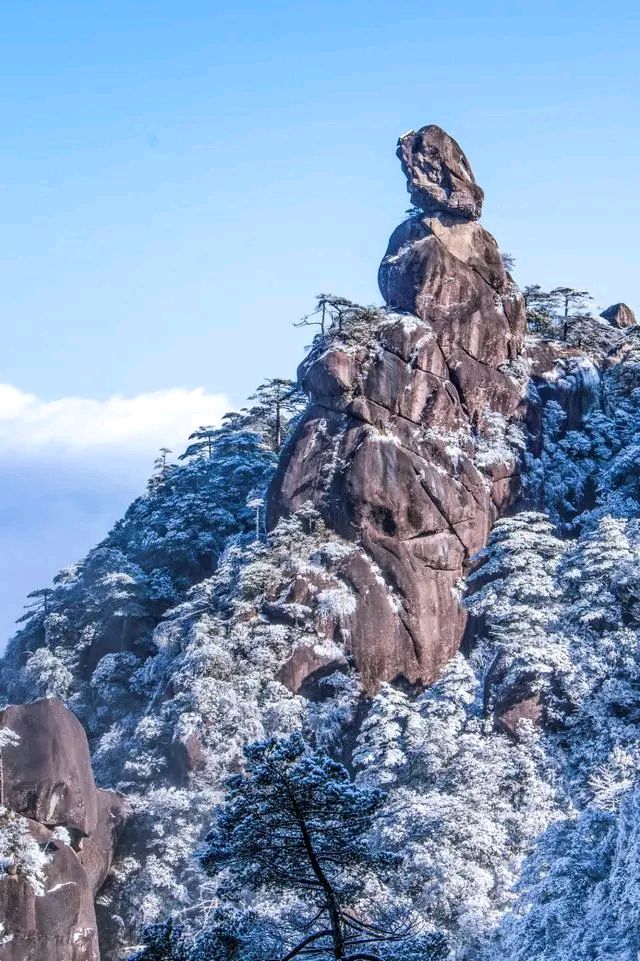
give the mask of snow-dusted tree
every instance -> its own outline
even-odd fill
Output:
[[[551,520],[566,530],[571,530],[578,516],[584,508],[584,504],[593,488],[593,480],[596,469],[597,456],[592,439],[587,431],[565,431],[566,413],[558,402],[552,401],[545,406],[543,413],[543,428],[544,450],[536,467],[540,477],[540,499],[549,513]]]
[[[498,932],[492,949],[487,951],[487,958],[509,957],[517,961],[539,961],[546,958],[561,961],[571,961],[576,958],[586,961],[631,961],[636,958],[640,947],[640,921],[637,892],[640,881],[640,793],[636,787],[623,794],[615,809],[595,803],[579,813],[570,810],[567,818],[554,824],[542,835],[534,852],[525,864],[519,886],[521,894],[512,914],[506,917]]]
[[[361,772],[360,781],[379,785],[385,785],[396,783],[407,761],[403,741],[408,721],[413,712],[411,702],[406,694],[390,684],[384,684],[373,700],[365,718],[361,724],[356,747],[353,754],[353,762]]]
[[[357,305],[345,298],[332,294],[319,294],[316,298],[316,305],[313,311],[294,324],[294,326],[320,326],[322,337],[326,333],[329,325],[335,326],[341,331],[345,319],[349,314],[359,309]]]
[[[0,807],[4,807],[4,750],[17,746],[20,741],[20,737],[10,728],[5,726],[0,729]]]
[[[562,338],[566,340],[570,328],[572,315],[575,313],[583,313],[588,304],[593,298],[588,291],[563,286],[552,289],[551,296],[557,298],[560,305],[562,320]]]
[[[587,351],[596,355],[609,352],[624,340],[624,333],[614,327],[601,317],[591,313],[580,312],[571,317],[566,339],[571,346]]]
[[[445,931],[459,951],[473,951],[509,905],[520,858],[529,850],[535,837],[553,815],[554,805],[549,773],[540,744],[533,734],[523,734],[517,744],[494,731],[479,718],[478,682],[468,662],[459,654],[445,671],[441,679],[417,697],[389,697],[388,690],[372,702],[370,723],[362,723],[356,754],[359,783],[385,782],[389,793],[385,815],[377,820],[381,846],[403,854],[403,870],[377,895],[384,903],[418,911],[428,929]],[[390,752],[386,752],[386,732],[390,732]]]
[[[0,805],[0,884],[5,876],[22,875],[38,897],[45,893],[45,871],[48,860],[47,855],[36,839],[32,836],[30,823],[28,819]]]
[[[33,684],[34,693],[41,697],[64,699],[70,692],[73,682],[73,674],[62,658],[46,647],[42,647],[30,654],[26,662],[24,670],[25,677]]]
[[[597,523],[593,530],[587,530],[575,543],[567,553],[561,567],[561,585],[565,601],[571,605],[569,619],[577,625],[592,627],[599,632],[609,628],[615,628],[621,621],[620,603],[614,592],[614,581],[620,570],[640,564],[640,552],[632,548],[627,531],[629,521],[605,515]]]
[[[388,314],[382,309],[372,306],[362,306],[340,296],[331,294],[322,294],[317,297],[317,308],[309,315],[301,320],[296,326],[320,326],[322,332],[314,341],[312,352],[323,350],[328,341],[364,342],[378,324],[388,319]],[[320,318],[314,321],[314,317]]]
[[[249,399],[257,402],[246,414],[250,421],[265,425],[272,448],[277,454],[281,450],[289,421],[302,412],[306,403],[306,397],[296,383],[290,380],[281,378],[270,378],[261,384]]]
[[[46,617],[49,612],[50,600],[53,592],[51,588],[42,588],[29,592],[27,596],[30,600],[29,604],[25,605],[26,611],[19,619],[19,622],[27,619],[32,616],[34,612],[39,613]]]
[[[482,617],[496,640],[517,643],[517,635],[524,630],[545,628],[553,614],[560,592],[554,581],[554,576],[565,549],[564,543],[555,535],[553,526],[544,514],[526,511],[498,521],[492,532],[488,545],[475,556],[475,568],[466,580],[470,593],[466,607],[477,617]]]
[[[541,286],[537,285],[527,285],[523,290],[523,296],[525,304],[528,326],[530,331],[545,336],[552,336],[554,331],[554,313],[559,303],[556,293],[544,291]]]
[[[552,629],[562,595],[557,582],[557,571],[566,546],[555,534],[553,527],[545,515],[533,512],[524,512],[497,522],[488,544],[477,556],[475,569],[467,579],[469,594],[464,603],[478,620],[479,636],[471,659],[485,677],[485,711],[490,710],[494,701],[521,683],[526,674],[531,679],[530,694],[543,694],[550,711],[560,707],[556,700],[566,696],[571,674],[566,638]]]
[[[148,489],[151,491],[161,489],[168,477],[175,468],[169,461],[169,456],[173,451],[167,447],[161,447],[158,454],[153,464],[153,472],[148,482]]]
[[[479,691],[478,679],[467,659],[461,654],[457,654],[446,666],[440,678],[427,690],[418,695],[414,702],[414,709],[408,717],[405,733],[405,743],[409,758],[412,780],[417,784],[428,782],[441,772],[458,751],[458,740],[469,722],[478,712],[476,708]]]
[[[319,326],[323,338],[330,326],[335,326],[341,330],[345,319],[348,315],[359,309],[358,305],[341,296],[330,294],[319,294],[316,298],[316,306],[312,312],[294,323],[294,327],[311,326]]]
[[[379,791],[355,786],[345,769],[322,752],[310,752],[299,734],[258,743],[247,747],[246,773],[229,781],[229,793],[205,842],[201,861],[209,872],[228,871],[228,891],[240,899],[246,888],[281,898],[295,897],[305,906],[297,932],[291,932],[282,947],[282,958],[308,954],[348,959],[376,958],[375,945],[404,940],[410,929],[400,926],[386,931],[375,919],[358,916],[357,904],[372,876],[387,871],[397,860],[371,844],[368,836],[385,800]]]
[[[218,429],[211,425],[199,426],[195,431],[190,434],[188,439],[192,442],[187,447],[185,451],[179,456],[179,460],[188,459],[194,457],[205,457],[210,460],[213,456],[214,444]]]

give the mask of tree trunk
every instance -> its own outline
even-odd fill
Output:
[[[340,908],[331,884],[324,873],[316,855],[310,835],[303,815],[299,808],[294,796],[287,783],[286,787],[296,816],[298,821],[305,849],[312,869],[324,893],[331,926],[333,946],[333,954],[336,959],[342,959],[344,955],[344,938]]]
[[[281,448],[281,404],[278,399],[276,402],[276,415],[275,438],[275,442],[276,452],[279,453]]]

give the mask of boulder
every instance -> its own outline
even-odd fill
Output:
[[[531,377],[540,401],[539,408],[532,408],[530,425],[532,436],[541,441],[540,426],[535,422],[542,408],[551,401],[558,403],[566,415],[563,431],[580,429],[585,417],[602,403],[602,372],[611,361],[599,351],[594,352],[589,356],[579,349],[563,342],[535,340],[527,346]],[[540,454],[539,446],[534,448],[534,453]]]
[[[492,716],[496,729],[516,739],[520,721],[526,720],[537,727],[542,727],[546,722],[546,712],[541,692],[541,679],[537,671],[524,664],[517,664],[506,651],[499,651],[487,670],[484,682],[484,712]]]
[[[5,802],[9,808],[48,827],[63,826],[87,837],[95,830],[97,823],[96,788],[92,771],[88,743],[83,727],[77,719],[59,700],[47,699],[23,705],[10,705],[0,712],[0,727],[8,727],[20,737],[19,747],[5,750]]]
[[[171,745],[171,767],[176,783],[185,785],[191,775],[198,771],[202,770],[206,762],[206,749],[202,741],[201,733],[191,732],[174,739]]]
[[[617,328],[623,329],[636,325],[636,318],[633,310],[623,303],[618,303],[609,307],[600,314],[600,316]]]
[[[308,643],[300,643],[294,649],[291,655],[279,673],[279,680],[289,688],[294,694],[303,693],[308,697],[314,699],[318,697],[318,683],[324,678],[336,672],[345,670],[348,662],[338,648]]]
[[[20,739],[16,745],[5,747],[2,753],[4,802],[9,810],[25,818],[29,831],[48,856],[43,893],[38,893],[20,873],[0,873],[0,917],[12,939],[0,947],[0,961],[100,961],[94,899],[105,880],[111,865],[116,838],[124,820],[124,799],[117,793],[96,789],[90,762],[87,738],[80,722],[60,701],[40,700],[29,704],[8,706],[0,712],[0,728],[10,728]],[[66,828],[71,844],[62,843],[53,832],[53,828]]]
[[[48,851],[49,859],[45,874],[45,894],[38,896],[25,878],[20,875],[0,877],[0,915],[12,940],[0,946],[0,961],[99,961],[99,953],[93,889],[77,853],[69,846],[53,839],[51,831],[34,821],[29,821],[30,834]]]
[[[539,695],[535,694],[512,703],[501,707],[494,715],[496,727],[504,733],[514,738],[517,738],[520,721],[526,720],[536,727],[542,726],[544,722],[544,708]]]
[[[464,153],[456,141],[437,125],[428,125],[417,131],[410,131],[399,138],[397,153],[407,180],[407,188],[414,206],[428,213],[444,211],[471,219],[478,219],[481,214],[484,193],[476,182],[470,165]]]
[[[111,867],[115,847],[118,835],[125,821],[125,811],[124,798],[116,792],[98,789],[96,793],[97,807],[97,825],[93,833],[84,840],[79,856],[94,896],[96,895],[104,883]]]

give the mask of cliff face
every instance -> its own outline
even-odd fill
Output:
[[[116,793],[95,788],[87,739],[79,720],[57,700],[40,700],[27,705],[9,706],[0,712],[0,731],[11,731],[12,743],[2,748],[3,804],[0,814],[0,830],[9,830],[18,838],[11,864],[5,866],[5,874],[0,889],[0,915],[8,941],[0,946],[1,961],[100,961],[94,900],[110,868],[115,838],[122,819],[122,801]]]
[[[479,223],[483,194],[459,145],[438,127],[429,126],[401,137],[398,150],[416,212],[394,231],[379,271],[379,284],[388,310],[353,319],[354,334],[345,328],[320,339],[298,373],[312,402],[280,464],[269,498],[269,524],[311,502],[335,531],[361,545],[365,554],[342,572],[358,601],[349,626],[349,647],[366,689],[374,691],[381,682],[401,678],[412,684],[431,682],[460,645],[466,620],[455,589],[470,556],[484,544],[495,518],[509,507],[518,491],[519,421],[525,414],[526,380],[520,360],[525,329],[523,300],[504,269],[496,241]]]

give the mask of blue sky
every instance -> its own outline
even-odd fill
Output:
[[[161,440],[174,445],[201,417],[240,402],[264,376],[292,375],[309,335],[290,324],[309,309],[315,294],[328,289],[365,303],[379,300],[375,274],[389,234],[402,217],[408,201],[394,148],[398,134],[428,122],[440,123],[461,142],[487,195],[484,222],[516,260],[519,282],[588,287],[602,306],[621,299],[640,307],[637,231],[640,211],[639,16],[631,3],[445,3],[369,0],[195,2],[20,0],[0,9],[0,191],[0,320],[3,336],[0,402],[0,556],[9,563],[0,588],[0,643],[26,592],[84,552],[107,528],[142,483]]]

